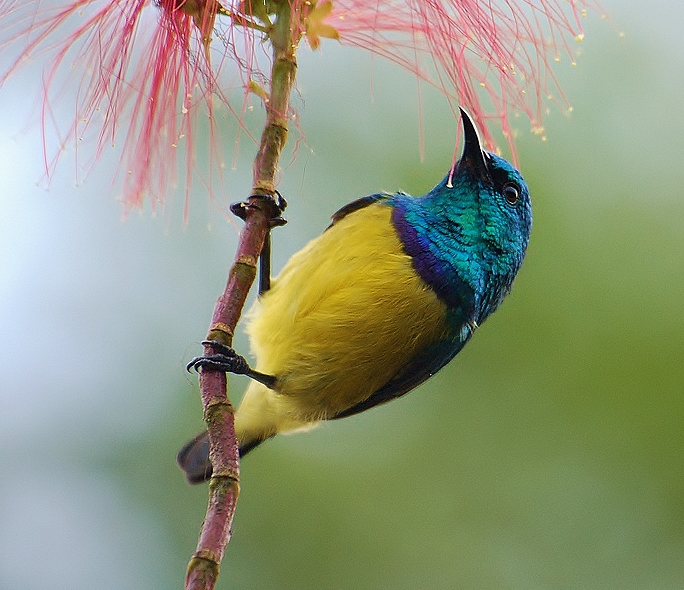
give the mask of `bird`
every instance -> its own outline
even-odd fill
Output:
[[[532,222],[530,192],[520,172],[504,158],[483,149],[475,124],[465,110],[460,108],[464,142],[462,153],[443,180],[425,195],[416,198],[404,192],[372,194],[349,203],[335,213],[327,229],[290,258],[268,291],[261,294],[248,314],[246,329],[256,361],[255,369],[231,348],[213,342],[217,354],[195,358],[188,367],[242,373],[252,377],[235,415],[235,429],[241,457],[275,434],[309,429],[322,421],[351,416],[405,395],[439,371],[460,352],[483,321],[495,311],[511,289],[527,250]],[[207,431],[185,444],[176,458],[190,483],[199,483],[212,477]]]

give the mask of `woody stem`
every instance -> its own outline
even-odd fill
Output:
[[[216,303],[207,340],[217,340],[230,347],[235,329],[256,274],[257,262],[270,229],[281,213],[276,199],[276,177],[280,155],[287,139],[289,102],[297,68],[296,55],[297,40],[295,32],[290,0],[281,0],[277,6],[275,18],[268,34],[273,50],[270,93],[265,105],[267,115],[259,149],[254,161],[252,194],[240,208],[245,223],[241,233],[233,266],[230,270],[225,290]],[[233,517],[239,492],[239,467],[238,446],[235,434],[232,406],[227,396],[227,381],[225,373],[202,370],[199,375],[200,389],[210,442],[210,458],[214,469],[209,488],[209,499],[206,517],[201,529],[197,548],[188,565],[185,586],[187,590],[214,589],[219,573],[219,568],[230,536]],[[206,346],[204,355],[212,354],[211,346]]]

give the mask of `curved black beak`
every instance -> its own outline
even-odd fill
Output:
[[[463,170],[468,169],[479,180],[492,183],[492,179],[487,164],[488,157],[482,149],[478,133],[476,128],[470,116],[463,108],[459,107],[461,114],[464,136],[464,146],[462,155],[456,166],[456,170]]]

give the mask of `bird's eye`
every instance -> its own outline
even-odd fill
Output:
[[[512,206],[516,204],[520,197],[520,193],[519,189],[517,185],[513,183],[505,183],[502,188],[502,193],[507,203]]]

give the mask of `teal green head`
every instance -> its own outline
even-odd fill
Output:
[[[418,273],[451,309],[454,323],[459,324],[478,325],[494,311],[509,291],[525,256],[532,223],[531,203],[528,187],[519,171],[505,159],[483,150],[476,129],[467,113],[461,109],[464,135],[463,155],[445,178],[427,194],[417,199],[401,192],[392,196],[393,222]]]

